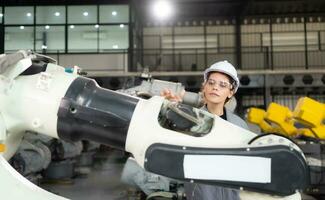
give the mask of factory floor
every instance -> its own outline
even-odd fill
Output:
[[[42,183],[41,187],[55,194],[74,200],[128,200],[137,199],[137,194],[134,192],[135,190],[125,185],[120,182],[120,177],[124,164],[125,157],[122,152],[116,151],[111,152],[102,154],[100,159],[95,159],[95,162],[89,174],[85,175],[80,175],[71,180],[50,181],[46,181]]]
[[[120,178],[123,168],[126,157],[123,152],[117,151],[111,151],[109,152],[102,152],[95,160],[94,164],[90,171],[87,175],[82,175],[77,176],[70,180],[52,181],[46,181],[42,183],[41,187],[48,191],[61,196],[74,200],[137,200],[144,199],[140,197],[141,194],[134,189],[120,182]],[[302,200],[314,200],[316,199],[306,195],[302,195]]]

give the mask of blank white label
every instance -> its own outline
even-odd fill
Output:
[[[262,157],[241,156],[221,155],[185,155],[183,164],[184,170],[184,174],[185,178],[191,179],[212,180],[238,181],[242,182],[263,183],[271,183],[271,159]]]

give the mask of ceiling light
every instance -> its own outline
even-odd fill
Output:
[[[172,6],[169,1],[165,0],[158,0],[160,1],[156,1],[153,6],[153,13],[157,18],[162,20],[167,18],[171,16],[172,14]]]
[[[76,27],[74,25],[70,25],[71,30],[72,29]]]
[[[50,27],[51,26],[47,25],[46,24],[45,29],[49,29]]]
[[[31,13],[27,13],[26,15],[27,17],[31,17]]]
[[[20,29],[23,30],[24,28],[24,26],[20,26]]]
[[[55,12],[54,16],[55,15],[56,16],[60,16],[60,12]]]
[[[124,24],[120,24],[120,28],[124,28]]]
[[[83,12],[84,17],[85,16],[88,16],[90,14],[87,12]]]
[[[113,16],[116,16],[117,14],[116,10],[115,12],[114,10],[112,13]]]
[[[112,45],[113,49],[118,49],[118,45],[113,45],[113,47]]]
[[[47,46],[46,45],[42,45],[41,48],[43,49],[47,49]]]
[[[99,28],[99,25],[97,24],[93,27],[98,28]]]
[[[0,13],[0,17],[3,17],[3,13]]]

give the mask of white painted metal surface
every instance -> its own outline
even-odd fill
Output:
[[[261,183],[271,183],[271,158],[256,157],[244,156],[220,155],[185,155],[183,164],[184,170],[184,177],[190,179],[215,180],[236,181],[240,182]]]
[[[196,137],[173,131],[162,127],[158,121],[158,117],[164,98],[156,96],[148,100],[140,100],[133,114],[126,141],[126,151],[131,152],[134,156],[140,166],[144,167],[145,153],[149,146],[155,143],[159,143],[189,147],[215,148],[228,147],[244,147],[252,138],[256,136],[256,134],[252,132],[232,124],[224,120],[219,117],[215,116],[214,120],[214,124],[210,133],[202,137]]]
[[[73,74],[68,74],[64,72],[64,68],[49,63],[46,71],[34,75],[20,76],[11,76],[7,77],[3,75],[0,79],[0,109],[2,118],[1,122],[6,128],[7,132],[2,140],[3,143],[6,144],[7,150],[3,155],[7,160],[14,154],[20,142],[21,138],[26,130],[39,133],[43,133],[49,136],[57,138],[57,114],[60,103],[72,81],[77,77]],[[27,69],[31,62],[30,60],[23,59],[16,64],[12,69],[17,72],[16,65],[18,69]],[[18,74],[16,73],[7,73],[10,74]]]

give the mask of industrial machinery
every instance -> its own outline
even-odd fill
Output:
[[[260,126],[259,127],[263,133],[276,133],[280,131],[279,128],[273,126],[268,122],[265,120],[266,112],[266,111],[260,108],[257,108],[253,107],[248,110],[247,118],[248,122],[249,122],[258,126]]]
[[[321,139],[325,139],[325,126],[324,122],[325,118],[325,104],[316,101],[310,98],[305,97],[300,99],[299,100],[293,114],[294,119],[301,124],[302,124],[312,132],[312,136],[310,133],[310,136]]]
[[[30,181],[34,183],[39,183],[42,177],[39,172],[47,168],[50,163],[52,158],[51,151],[51,144],[56,140],[48,136],[31,133],[26,133],[15,155],[11,158],[10,163],[16,170]]]
[[[325,128],[324,124],[325,116],[325,104],[316,101],[308,97],[303,97],[298,100],[298,102],[293,112],[287,107],[273,102],[268,107],[266,111],[259,108],[250,108],[247,117],[248,122],[258,125],[261,129],[263,133],[277,133],[291,138],[302,150],[305,156],[310,169],[310,187],[307,188],[305,192],[315,196],[318,198],[324,198],[325,194],[325,164],[324,166],[325,145],[324,141],[325,137]]]
[[[262,109],[258,108],[251,108],[248,110],[247,119],[250,123],[258,125],[261,129],[263,133],[278,133],[290,137],[304,136],[317,139],[324,140],[325,138],[325,127],[324,123],[325,115],[325,104],[316,101],[307,97],[303,97],[299,99],[294,111],[291,111],[288,107],[272,102],[268,107],[266,111]]]
[[[126,163],[125,163],[121,178],[122,182],[131,186],[141,191],[146,195],[147,199],[153,198],[164,197],[170,199],[181,199],[185,197],[184,182],[179,181],[163,176],[146,171],[137,164],[132,157],[129,157]],[[197,93],[185,91],[185,87],[179,82],[173,82],[154,79],[148,72],[141,74],[141,84],[125,89],[117,90],[120,92],[125,93],[129,95],[134,96],[145,99],[148,99],[154,96],[160,96],[162,91],[166,89],[170,90],[172,94],[182,97],[181,99],[183,104],[190,105],[196,107],[202,107],[204,102],[201,93]],[[236,107],[236,100],[233,96],[225,105],[228,110],[234,111]]]
[[[200,93],[189,92],[185,91],[185,87],[180,83],[177,83],[166,81],[154,79],[149,75],[142,75],[142,77],[144,77],[140,85],[133,87],[121,90],[118,91],[121,92],[128,94],[132,96],[136,96],[141,98],[148,99],[154,96],[159,96],[161,91],[167,88],[174,92],[173,93],[178,95],[183,96],[182,101],[185,104],[190,105],[195,107],[199,107],[202,103],[202,98]],[[146,78],[149,77],[151,78]]]
[[[156,96],[147,100],[134,97],[121,93],[105,89],[99,87],[94,80],[82,77],[75,73],[67,73],[64,68],[57,65],[50,60],[41,64],[35,61],[43,56],[25,52],[19,52],[9,56],[2,56],[0,83],[0,140],[1,144],[0,169],[0,189],[2,196],[14,200],[24,198],[36,200],[41,199],[64,199],[41,189],[27,181],[6,162],[17,151],[21,140],[26,131],[45,135],[70,141],[88,140],[108,145],[112,147],[132,153],[136,162],[142,167],[150,172],[183,181],[225,186],[241,190],[241,199],[300,199],[299,191],[306,189],[309,185],[309,170],[303,153],[298,146],[284,137],[275,135],[259,136],[252,132],[241,128],[205,111],[187,105],[174,103]]]

